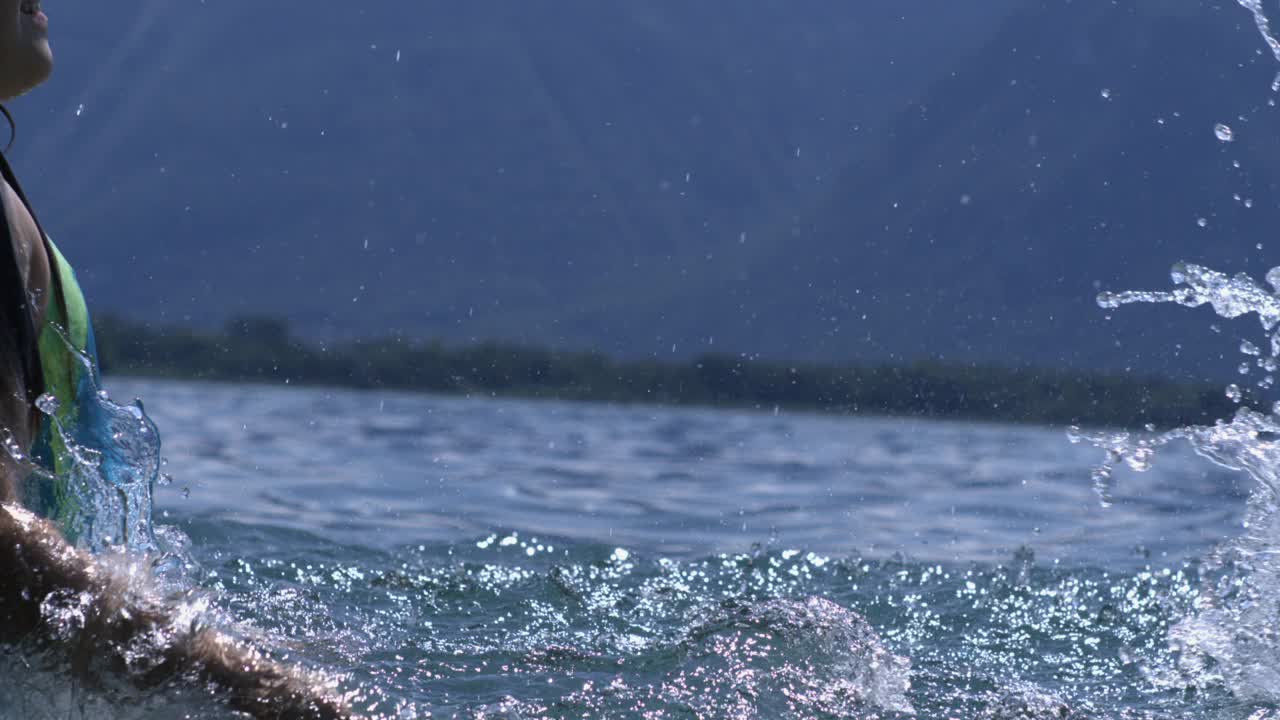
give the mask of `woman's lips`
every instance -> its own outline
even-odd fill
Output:
[[[46,14],[41,10],[37,9],[34,13],[28,13],[32,20],[32,23],[37,27],[43,29],[47,29],[48,27],[49,20]]]
[[[48,17],[42,10],[40,2],[24,2],[20,7],[21,12],[26,15],[31,16],[34,23],[40,27],[47,27],[48,23]]]

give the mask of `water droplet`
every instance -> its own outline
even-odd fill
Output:
[[[1114,485],[1113,468],[1109,465],[1104,465],[1094,469],[1091,473],[1091,478],[1093,482],[1093,487],[1101,507],[1108,508],[1113,505],[1112,490]]]
[[[78,105],[78,106],[75,112],[75,116],[79,117],[83,114],[85,107],[83,103]]]
[[[1236,403],[1242,402],[1242,394],[1241,389],[1234,383],[1227,386],[1225,393],[1227,398]]]
[[[1219,141],[1226,143],[1232,142],[1234,139],[1234,133],[1231,127],[1222,123],[1215,124],[1214,130],[1215,134]]]
[[[37,408],[46,415],[53,416],[60,408],[60,402],[55,396],[49,393],[45,393],[40,396],[35,403]]]
[[[1207,227],[1208,222],[1207,218],[1201,217],[1197,219],[1196,223],[1199,227],[1203,228]]]
[[[1241,342],[1239,350],[1242,354],[1253,356],[1259,356],[1261,353],[1260,349],[1254,344],[1246,340]]]
[[[1266,274],[1265,278],[1275,291],[1280,292],[1280,266],[1271,268]]]
[[[1241,375],[1247,375],[1251,370],[1249,363],[1245,362],[1238,365],[1238,373]]]
[[[1107,88],[1102,88],[1100,92],[1100,96],[1104,99],[1110,99],[1112,95],[1111,89]]]

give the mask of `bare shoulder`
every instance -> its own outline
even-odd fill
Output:
[[[34,300],[33,320],[38,331],[43,323],[52,281],[50,261],[38,226],[18,195],[8,183],[0,178],[0,201],[3,205],[4,217],[13,246],[13,251],[27,296]],[[32,398],[27,397],[21,379],[17,377],[17,357],[11,353],[0,359],[0,428],[6,429],[25,447],[31,443],[35,429],[32,425]],[[23,473],[7,453],[0,453],[0,499],[11,500],[16,496],[13,479]],[[12,329],[0,328],[0,332],[13,332]]]
[[[51,279],[51,266],[38,225],[18,195],[8,183],[0,179],[0,202],[3,202],[4,215],[28,292],[37,300],[36,314],[37,328],[42,323]]]

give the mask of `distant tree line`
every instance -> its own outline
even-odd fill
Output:
[[[1025,369],[919,362],[896,365],[791,364],[712,353],[690,360],[614,359],[600,353],[563,351],[496,342],[458,346],[393,338],[325,344],[305,342],[291,335],[286,321],[265,317],[236,318],[219,333],[179,327],[159,328],[109,315],[95,319],[101,362],[106,373],[152,377],[306,385],[613,402],[677,404],[1042,423],[1132,427],[1150,424],[1162,427],[1208,422],[1231,414],[1235,407],[1218,386],[1180,384],[1161,379],[1061,370]]]

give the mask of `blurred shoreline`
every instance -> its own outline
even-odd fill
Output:
[[[587,401],[794,411],[1063,425],[1163,428],[1206,423],[1232,414],[1236,407],[1217,385],[1179,383],[1160,378],[1078,370],[1010,368],[922,361],[893,364],[793,364],[721,354],[704,354],[688,360],[618,359],[600,353],[568,351],[498,342],[459,345],[395,338],[321,344],[294,338],[284,320],[265,316],[233,319],[220,332],[173,326],[158,327],[110,315],[94,318],[103,372],[118,376],[261,383]]]

